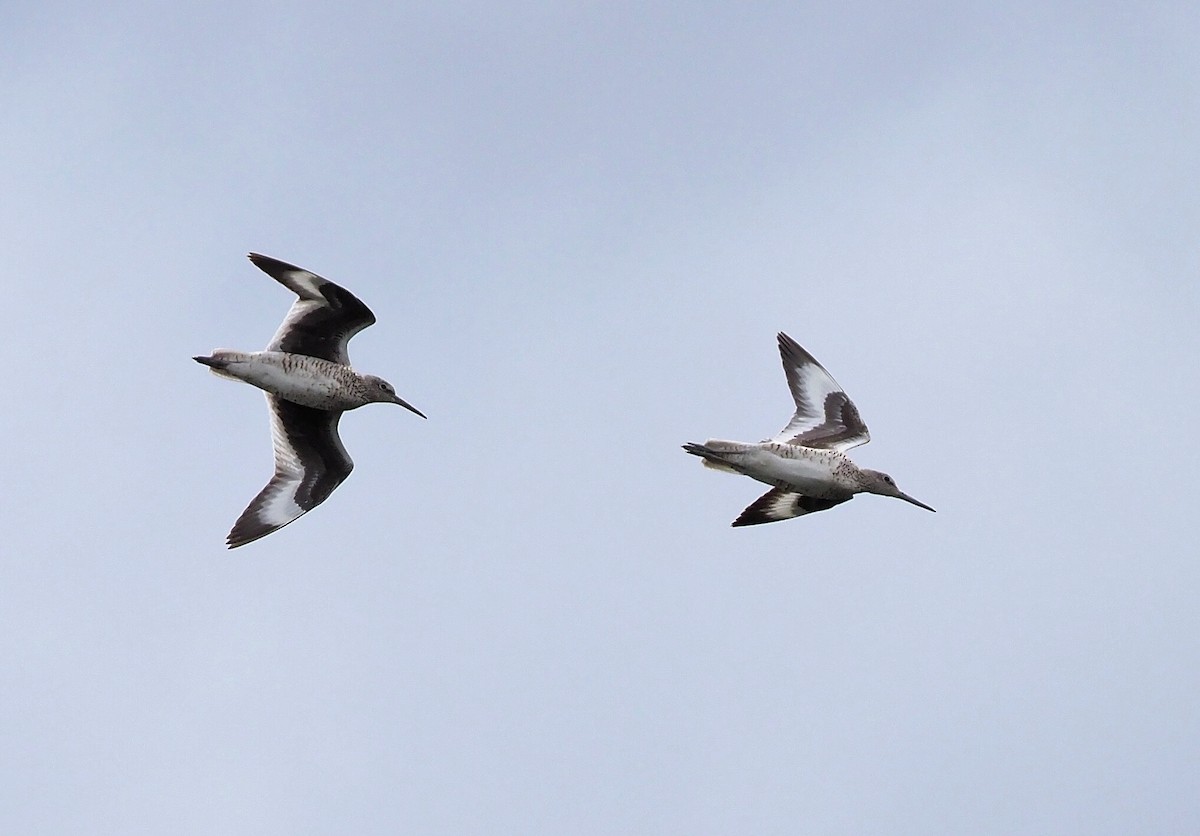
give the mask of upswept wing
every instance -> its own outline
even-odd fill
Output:
[[[869,442],[869,433],[854,404],[830,374],[804,349],[785,333],[779,332],[778,337],[779,349],[788,384],[796,405],[796,412],[788,425],[769,441],[795,444],[810,447],[842,451]]]
[[[349,366],[347,344],[350,338],[376,321],[370,309],[349,291],[305,269],[256,253],[250,253],[249,258],[258,267],[299,296],[266,349],[310,356]]]

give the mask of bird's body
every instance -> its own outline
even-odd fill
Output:
[[[825,450],[775,442],[749,443],[709,440],[703,446],[711,459],[705,459],[708,466],[742,474],[769,485],[827,499],[849,499],[856,490],[858,468],[846,455],[834,450]]]
[[[684,444],[684,451],[703,458],[705,466],[746,475],[773,488],[745,509],[733,525],[740,526],[772,522],[822,510],[851,499],[856,493],[869,492],[900,498],[924,508],[934,510],[901,492],[889,475],[858,467],[843,451],[869,441],[869,434],[852,401],[822,366],[785,333],[777,335],[785,372],[797,409],[789,424],[775,437],[755,444],[711,439],[702,444]]]
[[[230,549],[248,543],[281,528],[323,502],[351,472],[354,466],[338,435],[337,426],[343,412],[374,402],[394,403],[425,416],[398,396],[390,384],[380,378],[355,371],[350,365],[346,345],[352,336],[375,322],[375,317],[365,305],[345,289],[306,270],[265,256],[250,254],[253,263],[299,296],[265,351],[251,352],[218,349],[209,355],[194,358],[220,376],[245,382],[267,392],[275,460],[275,475],[238,518],[227,540]]]
[[[242,381],[294,403],[322,410],[351,410],[372,402],[373,377],[358,373],[349,366],[306,355],[275,351],[246,352],[218,349],[210,357],[196,359],[210,367],[220,376]]]

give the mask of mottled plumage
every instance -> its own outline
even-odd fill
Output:
[[[869,433],[852,401],[826,370],[812,356],[786,334],[779,333],[778,342],[785,373],[796,407],[792,420],[775,436],[757,444],[710,439],[703,444],[683,444],[684,451],[702,458],[706,466],[747,476],[774,487],[745,509],[732,525],[743,526],[777,521],[827,509],[850,499],[857,493],[868,492],[900,498],[928,510],[935,510],[900,491],[888,474],[857,467],[843,452],[869,441]]]
[[[355,372],[349,364],[347,345],[350,338],[376,321],[371,311],[349,291],[311,272],[263,255],[250,254],[251,261],[298,296],[264,352],[242,352],[222,349],[194,358],[218,375],[251,384],[267,392],[275,460],[275,474],[237,520],[226,541],[231,548],[247,544],[285,526],[324,501],[349,475],[354,466],[336,430],[343,412],[374,402],[396,403],[425,418],[422,413],[397,396],[391,385],[380,378]]]

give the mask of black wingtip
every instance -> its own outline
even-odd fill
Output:
[[[272,531],[268,531],[256,536],[250,537],[240,537],[235,539],[233,534],[228,535],[226,539],[227,549],[232,550],[244,546],[261,539]]]
[[[286,272],[303,271],[303,269],[291,264],[272,257],[263,255],[258,253],[250,252],[247,256],[255,266],[274,277]]]
[[[731,524],[731,527],[742,527],[751,526],[780,521],[785,518],[770,515],[760,508],[757,502],[746,508]]]
[[[249,509],[236,521],[226,538],[227,549],[235,549],[257,541],[295,521],[299,516],[278,526],[268,526],[261,523],[252,517],[247,517]]]

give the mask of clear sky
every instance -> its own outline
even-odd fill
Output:
[[[1200,829],[1200,566],[1195,533],[1200,285],[1200,13],[1194,3],[246,3],[15,3],[0,6],[0,228],[6,399],[0,509],[0,825],[2,833],[395,834],[1185,833]],[[350,344],[356,367],[387,378],[429,421],[392,406],[367,406],[341,421],[356,472],[323,506],[286,529],[231,553],[222,538],[272,471],[266,405],[256,390],[216,379],[189,358],[217,347],[261,349],[294,298],[244,258],[251,249],[305,266],[353,290],[379,318]],[[792,407],[773,340],[787,330],[847,387],[875,438],[853,453],[939,513],[872,495],[802,519],[743,530],[728,524],[764,488],[702,467],[678,445],[711,437],[757,441],[785,425]]]

